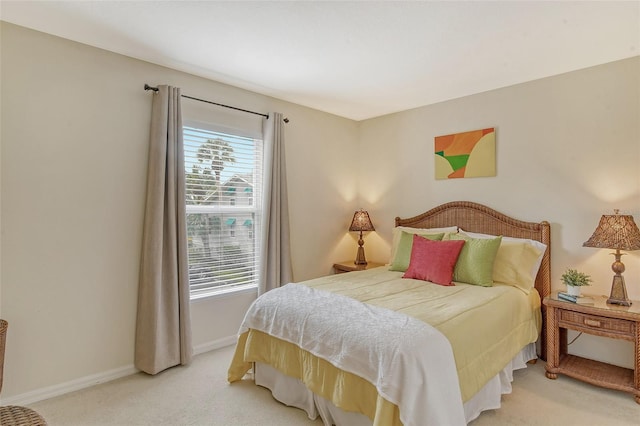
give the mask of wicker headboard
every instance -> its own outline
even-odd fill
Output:
[[[550,225],[547,221],[538,222],[527,222],[512,218],[483,205],[471,202],[461,201],[457,201],[443,204],[417,216],[403,219],[395,217],[395,226],[405,226],[417,228],[430,228],[456,226],[466,231],[480,233],[530,239],[540,241],[548,246],[545,253],[535,283],[535,288],[543,299],[551,293],[550,246]],[[544,347],[544,336],[545,326],[542,330],[543,334],[541,355],[545,358],[546,354]],[[544,306],[543,308],[543,322],[544,318]]]

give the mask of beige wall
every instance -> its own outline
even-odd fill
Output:
[[[533,221],[548,220],[552,227],[552,284],[555,291],[564,288],[558,279],[567,266],[583,270],[595,278],[595,285],[587,290],[599,294],[609,294],[613,274],[610,267],[613,261],[609,251],[582,247],[582,243],[590,237],[602,214],[613,214],[614,207],[633,216],[640,225],[640,57],[625,60],[365,121],[361,124],[360,151],[359,192],[376,223],[377,235],[368,236],[366,246],[371,259],[385,260],[388,256],[391,229],[394,216],[413,216],[441,203],[456,200],[476,201],[518,218]],[[487,127],[496,127],[497,176],[489,178],[459,179],[444,181],[434,179],[433,137]],[[582,336],[570,350],[630,366],[633,355],[625,342],[616,342],[611,346],[589,336]],[[631,298],[640,300],[640,250],[625,255],[627,289]]]
[[[144,83],[180,86],[186,94],[263,112],[280,111],[290,119],[285,135],[288,166],[294,271],[296,281],[329,273],[333,260],[350,257],[356,250],[346,237],[347,223],[356,207],[355,150],[358,124],[342,118],[5,23],[2,23],[1,44],[2,75],[1,192],[2,207],[1,316],[10,322],[4,373],[3,401],[20,394],[25,400],[42,398],[73,386],[81,386],[97,374],[121,375],[132,371],[139,256],[144,204],[151,94],[143,90]],[[248,294],[193,303],[194,344],[199,351],[229,343],[254,295]]]
[[[596,278],[595,292],[608,293],[611,259],[606,250],[581,248],[603,213],[619,208],[640,220],[640,83],[640,60],[636,58],[357,123],[342,118],[8,24],[2,22],[1,175],[1,316],[10,321],[2,401],[30,401],[133,371],[133,343],[151,95],[142,90],[144,83],[180,85],[185,93],[258,111],[280,111],[290,118],[286,133],[294,275],[298,281],[329,273],[332,262],[355,257],[355,236],[345,232],[356,207],[369,209],[377,231],[365,236],[368,260],[387,261],[393,217],[413,215],[443,202],[460,199],[482,202],[508,214],[528,220],[549,220],[552,225],[553,284],[559,289],[558,277],[567,265],[585,270]],[[491,126],[497,127],[498,177],[436,182],[433,177],[433,136]],[[198,351],[230,343],[253,293],[193,303],[194,341]],[[621,364],[630,364],[629,346],[615,341],[613,355],[602,341],[583,336],[572,347]],[[640,300],[640,251],[624,257],[629,294]]]

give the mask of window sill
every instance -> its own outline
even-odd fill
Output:
[[[246,285],[216,290],[212,290],[209,292],[196,295],[190,297],[190,301],[194,303],[206,301],[213,299],[220,299],[234,296],[247,293],[255,293],[257,297],[258,290],[256,285]]]

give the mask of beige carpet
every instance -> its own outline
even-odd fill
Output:
[[[110,425],[117,426],[152,425],[162,426],[195,425],[262,425],[322,425],[320,420],[310,421],[303,411],[285,406],[275,401],[268,390],[256,386],[248,381],[229,385],[226,381],[226,371],[234,348],[229,347],[196,356],[191,366],[174,368],[152,377],[142,373],[30,405],[43,416],[51,426],[81,425],[85,426]],[[640,407],[629,394],[593,387],[565,377],[553,381],[545,378],[543,362],[539,362],[525,370],[517,371],[512,394],[503,396],[503,407],[499,410],[484,412],[471,426],[515,425],[531,425],[640,426]]]

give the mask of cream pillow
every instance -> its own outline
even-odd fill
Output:
[[[546,249],[546,245],[536,240],[515,238],[511,237],[503,237],[494,262],[493,277],[494,282],[515,286],[528,294],[535,285],[535,280],[543,258]],[[495,238],[495,236],[486,234],[473,233],[460,230],[460,234],[475,238]]]
[[[401,226],[397,226],[392,229],[392,243],[391,248],[390,263],[392,263],[395,258],[398,246],[403,232],[411,234],[424,235],[430,235],[442,233],[455,233],[459,230],[456,226],[439,228],[416,228]]]

